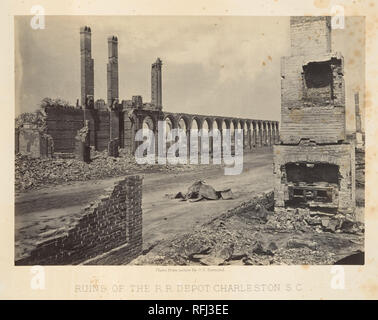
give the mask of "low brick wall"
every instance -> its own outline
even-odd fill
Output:
[[[38,239],[34,239],[34,245],[21,257],[16,257],[15,265],[57,265],[78,264],[95,257],[105,254],[115,248],[122,246],[124,264],[138,256],[142,251],[142,178],[138,176],[129,176],[116,183],[114,187],[107,190],[105,194],[75,215],[65,219],[65,225],[57,229],[51,230],[38,235]]]

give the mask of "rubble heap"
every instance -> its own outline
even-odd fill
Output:
[[[91,150],[91,162],[87,163],[74,159],[46,158],[32,158],[26,155],[16,154],[15,159],[15,187],[18,192],[39,188],[50,185],[56,185],[67,182],[74,181],[83,181],[122,176],[139,172],[147,173],[150,172],[179,172],[192,171],[195,165],[150,165],[146,164],[142,165],[137,164],[134,157],[120,148],[120,158],[109,157],[106,150],[101,152]]]
[[[333,264],[345,256],[363,249],[363,230],[357,227],[353,228],[348,221],[340,219],[341,227],[333,232],[330,225],[334,223],[332,219],[326,224],[325,217],[310,216],[303,212],[290,212],[286,215],[277,215],[273,213],[273,192],[259,195],[204,225],[197,227],[193,232],[174,238],[167,239],[145,251],[143,255],[134,260],[131,264],[140,265],[258,265],[283,264]]]

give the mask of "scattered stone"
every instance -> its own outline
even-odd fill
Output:
[[[287,243],[287,248],[291,249],[292,248],[302,248],[306,247],[312,250],[316,250],[317,248],[317,244],[316,242],[300,239],[289,239]]]
[[[231,190],[232,189],[226,189],[228,190],[219,191],[220,195],[223,200],[227,200],[235,198],[234,197],[234,196]]]
[[[223,264],[225,260],[219,257],[208,255],[210,256],[205,257],[201,259],[200,258],[200,263],[204,265],[210,266],[213,265],[219,265]]]
[[[242,259],[243,263],[246,265],[254,265],[254,263],[250,257],[246,257]]]
[[[232,257],[234,250],[234,243],[232,243],[228,246],[223,247],[223,245],[221,246],[216,246],[211,252],[212,255],[215,256],[219,257],[224,260],[228,260]]]
[[[234,260],[241,260],[246,257],[247,257],[247,255],[244,251],[243,253],[239,252],[234,252],[230,258],[229,257],[229,261]]]
[[[273,252],[277,250],[278,248],[275,242],[274,243],[273,241],[269,243],[268,249]]]
[[[205,258],[209,256],[206,254],[193,254],[191,257],[193,261],[200,261],[200,260]]]
[[[258,255],[267,255],[271,256],[275,254],[269,249],[265,247],[263,242],[258,240],[254,245],[254,249],[253,247],[252,252]]]
[[[335,232],[336,228],[339,226],[340,222],[338,219],[332,219],[330,220],[329,220],[328,224],[325,228],[326,231],[330,231]]]

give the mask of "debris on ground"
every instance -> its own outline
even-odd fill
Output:
[[[362,228],[356,226],[353,233],[348,219],[337,218],[336,232],[331,225],[333,220],[328,216],[308,215],[303,211],[289,211],[287,215],[276,215],[272,210],[274,199],[273,192],[257,196],[235,208],[228,211],[217,218],[201,226],[196,227],[193,232],[167,239],[161,242],[152,249],[135,259],[131,264],[136,265],[264,265],[278,264],[291,265],[297,264],[314,265],[331,265],[354,252],[363,251],[364,245],[364,236]]]
[[[286,208],[282,211],[270,216],[267,222],[266,228],[282,231],[293,230],[297,230],[305,232],[312,230],[314,230],[319,233],[324,232],[330,232],[361,233],[364,231],[364,223],[356,222],[354,217],[349,214],[339,214],[341,213],[334,214],[315,211],[312,211],[308,208]]]
[[[228,189],[217,191],[211,186],[207,184],[204,181],[200,180],[193,183],[188,189],[187,193],[179,192],[172,197],[175,199],[181,199],[184,201],[188,200],[191,202],[196,202],[204,199],[209,200],[214,200],[225,199],[223,200],[233,199],[233,195],[231,189]]]
[[[73,181],[83,181],[122,176],[139,172],[147,173],[154,172],[175,172],[179,173],[193,170],[195,165],[161,165],[147,164],[141,165],[136,163],[134,156],[126,153],[123,149],[120,149],[120,157],[109,157],[106,150],[102,152],[91,150],[91,160],[89,164],[72,158],[32,158],[26,155],[16,154],[15,159],[15,185],[16,191],[20,192],[43,187],[50,185],[56,185]]]

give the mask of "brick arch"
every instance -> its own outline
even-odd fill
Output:
[[[263,142],[263,134],[262,136],[263,130],[263,121],[259,120],[258,122],[257,120],[257,145],[261,147]]]
[[[263,121],[263,145],[267,145],[269,144],[268,141],[268,123],[270,122],[266,121]]]
[[[226,118],[224,118],[222,122],[222,129],[223,127],[223,123],[225,123],[227,129],[230,129],[231,125],[231,120]]]
[[[177,120],[177,127],[179,127],[180,121],[183,120],[185,124],[186,128],[186,130],[190,129],[191,127],[191,118],[187,117],[189,116],[183,115],[178,115]]]
[[[155,132],[157,128],[157,126],[156,119],[150,115],[145,115],[142,119],[141,124],[141,128],[145,127],[144,126],[144,123],[146,123],[150,130],[154,131]]]
[[[235,122],[232,120],[230,120],[229,124],[229,128],[230,130],[234,130],[235,128]]]
[[[191,119],[190,128],[191,129],[193,129],[193,123],[195,122],[197,124],[197,128],[198,130],[202,129],[203,121],[203,119],[199,117],[195,116]]]
[[[250,132],[251,130],[251,148],[253,147],[257,147],[258,143],[257,128],[257,122],[254,120],[252,120],[251,123]]]
[[[164,120],[165,122],[166,130],[166,134],[175,128],[175,124],[174,123],[171,119],[170,117],[166,117]],[[169,131],[168,129],[167,127],[169,127]]]
[[[208,130],[212,130],[213,129],[213,125],[214,121],[212,118],[207,117],[203,119],[202,126],[202,128],[204,124],[207,123],[208,129]]]
[[[273,133],[273,125],[271,121],[268,121],[267,139],[267,142],[270,147],[273,143],[272,141]]]
[[[213,122],[217,124],[217,126],[218,130],[222,130],[223,118],[215,118]],[[212,125],[213,129],[215,127],[214,124]]]
[[[176,120],[177,120],[174,115],[170,114],[165,114],[163,118],[163,120],[169,119],[172,124],[173,129],[174,128],[177,128],[178,125]]]

